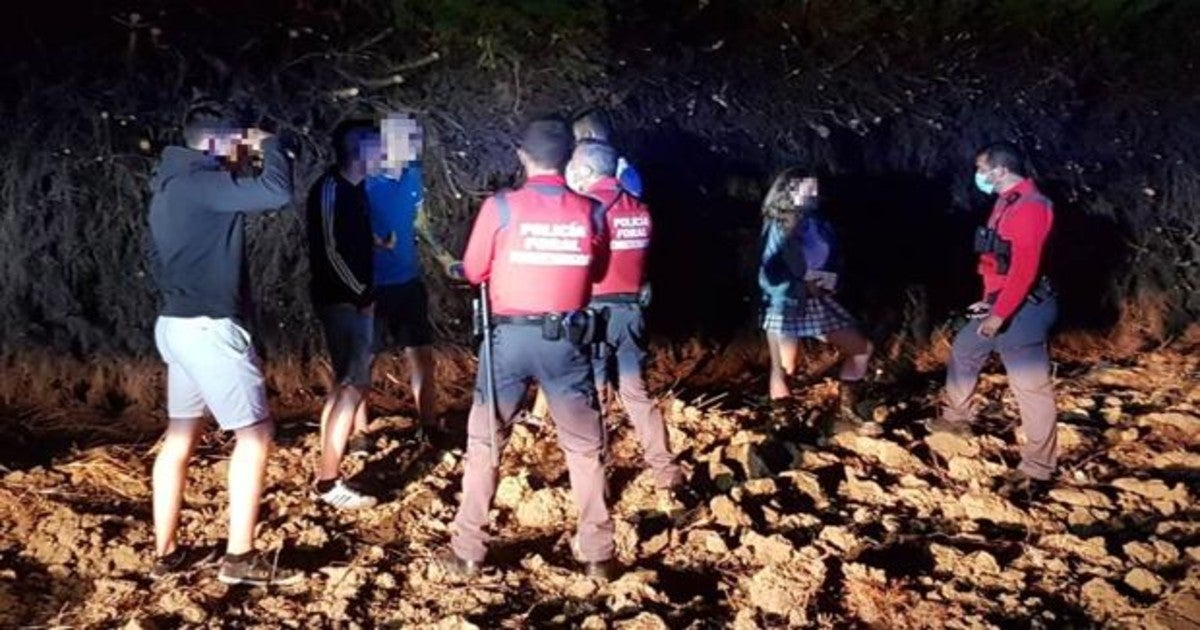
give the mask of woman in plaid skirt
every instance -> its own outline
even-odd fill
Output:
[[[819,179],[811,173],[798,169],[789,169],[776,177],[763,203],[762,260],[758,280],[763,294],[762,328],[766,331],[771,360],[769,393],[774,413],[786,414],[790,391],[788,380],[794,374],[800,338],[815,338],[837,346],[844,358],[839,375],[839,418],[851,428],[869,433],[877,429],[864,408],[867,404],[862,388],[873,348],[871,342],[861,333],[855,320],[833,297],[837,285],[836,240],[832,227],[819,210]]]
[[[789,377],[794,373],[805,303],[805,276],[806,268],[803,244],[802,220],[803,216],[802,202],[816,193],[816,178],[801,169],[789,169],[777,175],[762,204],[763,224],[761,236],[761,261],[758,280],[762,293],[763,309],[762,326],[766,333],[771,362],[769,378],[769,395],[774,411],[782,411],[790,398]]]

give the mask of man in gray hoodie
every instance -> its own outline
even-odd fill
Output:
[[[264,482],[266,461],[273,439],[273,426],[268,412],[262,372],[245,323],[248,291],[245,258],[245,213],[275,210],[292,200],[292,164],[276,138],[255,130],[238,130],[219,110],[206,107],[190,111],[184,125],[185,147],[166,147],[153,177],[149,217],[151,265],[163,303],[155,328],[156,345],[168,367],[167,399],[169,423],[152,473],[156,560],[150,575],[155,578],[195,567],[199,555],[176,542],[188,462],[201,431],[206,408],[222,429],[234,432],[236,441],[228,467],[229,525],[227,546],[218,577],[224,583],[262,585],[298,582],[300,573],[280,570],[253,549],[253,539]],[[239,145],[262,142],[263,171],[256,177],[234,177],[223,163]]]

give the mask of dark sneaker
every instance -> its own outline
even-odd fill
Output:
[[[874,421],[865,422],[857,419],[842,416],[829,418],[821,424],[822,438],[832,438],[837,435],[852,434],[867,437],[880,437],[883,433],[883,427]]]
[[[218,577],[220,582],[233,585],[268,586],[282,586],[296,584],[303,580],[303,574],[299,571],[278,567],[272,559],[268,559],[263,552],[252,551],[238,556],[226,555],[222,561]]]
[[[862,435],[874,437],[882,434],[882,428],[875,420],[874,411],[881,402],[869,383],[861,381],[853,382],[841,381],[839,387],[838,418],[831,427],[835,433],[852,432]]]
[[[800,418],[795,404],[791,398],[783,398],[779,399],[771,399],[759,412],[751,425],[747,429],[765,432],[775,432],[797,424]]]
[[[927,429],[930,433],[947,433],[963,437],[971,437],[973,434],[969,422],[961,421],[951,421],[939,416],[939,417],[928,420],[924,423]]]
[[[447,548],[440,552],[435,556],[434,561],[447,576],[458,578],[468,578],[479,574],[482,569],[482,563],[477,561],[465,560],[457,556],[452,549]]]
[[[1027,503],[1045,497],[1053,486],[1052,480],[1036,479],[1019,470],[1013,470],[1001,476],[995,490],[997,493],[1015,503]]]
[[[703,498],[693,489],[685,484],[678,484],[668,490],[672,503],[669,510],[664,510],[676,527],[684,527],[698,521],[703,514],[707,504]]]
[[[367,434],[359,433],[350,437],[347,444],[347,454],[353,456],[369,457],[375,453],[375,440]]]
[[[582,559],[579,534],[575,533],[570,539],[570,548],[575,560],[581,564],[581,572],[588,577],[608,581],[616,579],[622,572],[623,567],[614,559],[602,561],[586,561]]]
[[[611,581],[617,579],[623,573],[623,568],[620,563],[613,559],[595,562],[585,562],[582,571],[584,575],[588,577],[605,581]]]
[[[171,553],[160,557],[155,558],[149,576],[153,580],[161,579],[173,574],[179,574],[210,566],[217,560],[217,551],[213,549],[202,549],[185,547],[181,546]]]

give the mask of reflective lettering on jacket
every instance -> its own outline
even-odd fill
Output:
[[[638,293],[645,279],[645,269],[652,233],[652,220],[648,207],[634,196],[623,190],[616,178],[604,178],[595,183],[587,194],[600,203],[600,208],[605,211],[604,222],[608,232],[610,257],[605,273],[592,289],[596,296]]]
[[[493,311],[498,314],[527,314],[560,313],[585,307],[591,298],[591,285],[603,269],[603,235],[592,225],[594,202],[567,189],[561,176],[536,176],[519,189],[502,193],[486,200],[475,222],[463,260],[465,276],[472,283],[489,282]]]

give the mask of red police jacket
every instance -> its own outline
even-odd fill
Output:
[[[463,259],[464,276],[473,284],[489,282],[492,312],[501,315],[559,313],[584,308],[590,300],[593,281],[604,272],[604,237],[593,224],[595,202],[568,190],[562,176],[531,176],[521,188],[492,195],[484,203],[474,224]]]
[[[983,281],[985,299],[996,295],[992,308],[992,313],[1005,319],[1011,317],[1023,303],[1038,279],[1043,250],[1053,223],[1052,204],[1036,187],[1031,179],[1025,178],[1006,192],[1000,193],[987,225],[996,230],[999,237],[1011,243],[1011,260],[1007,272],[1001,275],[996,257],[993,253],[980,254],[978,269]]]
[[[593,287],[594,297],[618,294],[637,294],[643,283],[652,227],[651,218],[648,208],[631,194],[622,191],[617,178],[603,178],[587,190],[587,195],[601,203],[605,213],[605,223],[609,240],[609,257],[604,275]]]

